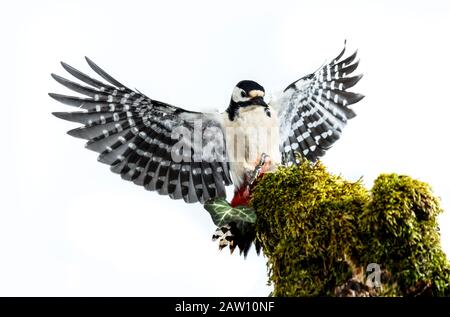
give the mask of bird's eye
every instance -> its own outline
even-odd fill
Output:
[[[245,91],[241,91],[241,97],[245,98],[246,96],[247,98],[247,95]]]

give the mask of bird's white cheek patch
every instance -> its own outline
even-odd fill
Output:
[[[245,102],[250,100],[252,98],[246,97],[242,97],[241,93],[245,91],[244,90],[238,87],[235,87],[233,91],[232,96],[233,101],[237,103],[240,102]]]

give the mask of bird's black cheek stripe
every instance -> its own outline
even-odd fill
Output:
[[[230,102],[230,104],[226,111],[228,113],[228,117],[230,121],[234,121],[235,118],[237,114],[239,107],[239,105],[233,102]]]

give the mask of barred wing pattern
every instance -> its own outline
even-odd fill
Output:
[[[225,150],[225,141],[219,117],[213,115],[187,111],[149,98],[138,91],[133,91],[114,79],[90,60],[86,58],[90,67],[105,80],[108,84],[88,76],[63,62],[63,68],[76,78],[88,86],[79,84],[54,74],[51,75],[57,82],[78,93],[88,96],[88,98],[82,98],[49,93],[51,97],[67,105],[80,108],[84,111],[52,113],[58,118],[83,124],[84,126],[68,131],[69,135],[88,140],[86,148],[99,153],[98,160],[111,166],[112,172],[120,174],[123,179],[145,187],[145,189],[169,196],[173,199],[182,199],[188,203],[199,202],[203,203],[211,198],[225,197],[225,185],[231,184],[231,180]],[[223,155],[215,157],[200,155],[194,149],[195,144],[192,140],[195,122],[201,122],[202,139],[199,145],[205,148],[212,148]],[[177,136],[172,133],[175,129],[181,127],[189,133]],[[173,160],[172,155],[175,146],[182,159]]]
[[[356,116],[353,110],[348,106],[361,100],[365,96],[346,90],[352,87],[361,79],[363,75],[349,76],[358,66],[359,61],[355,61],[357,52],[344,59],[345,46],[341,53],[334,59],[320,68],[315,72],[296,81],[285,89],[278,103],[279,110],[278,114],[280,123],[280,150],[282,154],[283,162],[289,164],[298,163],[297,153],[313,162],[323,155],[339,138],[348,120]]]

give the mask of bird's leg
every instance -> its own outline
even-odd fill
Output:
[[[251,186],[259,177],[270,169],[271,163],[270,156],[265,153],[262,153],[260,158],[255,167],[253,171],[249,172],[247,176],[248,181],[248,185]]]
[[[263,152],[259,160],[256,164],[254,170],[246,173],[244,185],[237,191],[236,191],[232,200],[230,204],[233,207],[240,206],[247,206],[249,201],[251,197],[251,189],[254,184],[258,179],[261,176],[271,167],[271,161],[269,156]]]

